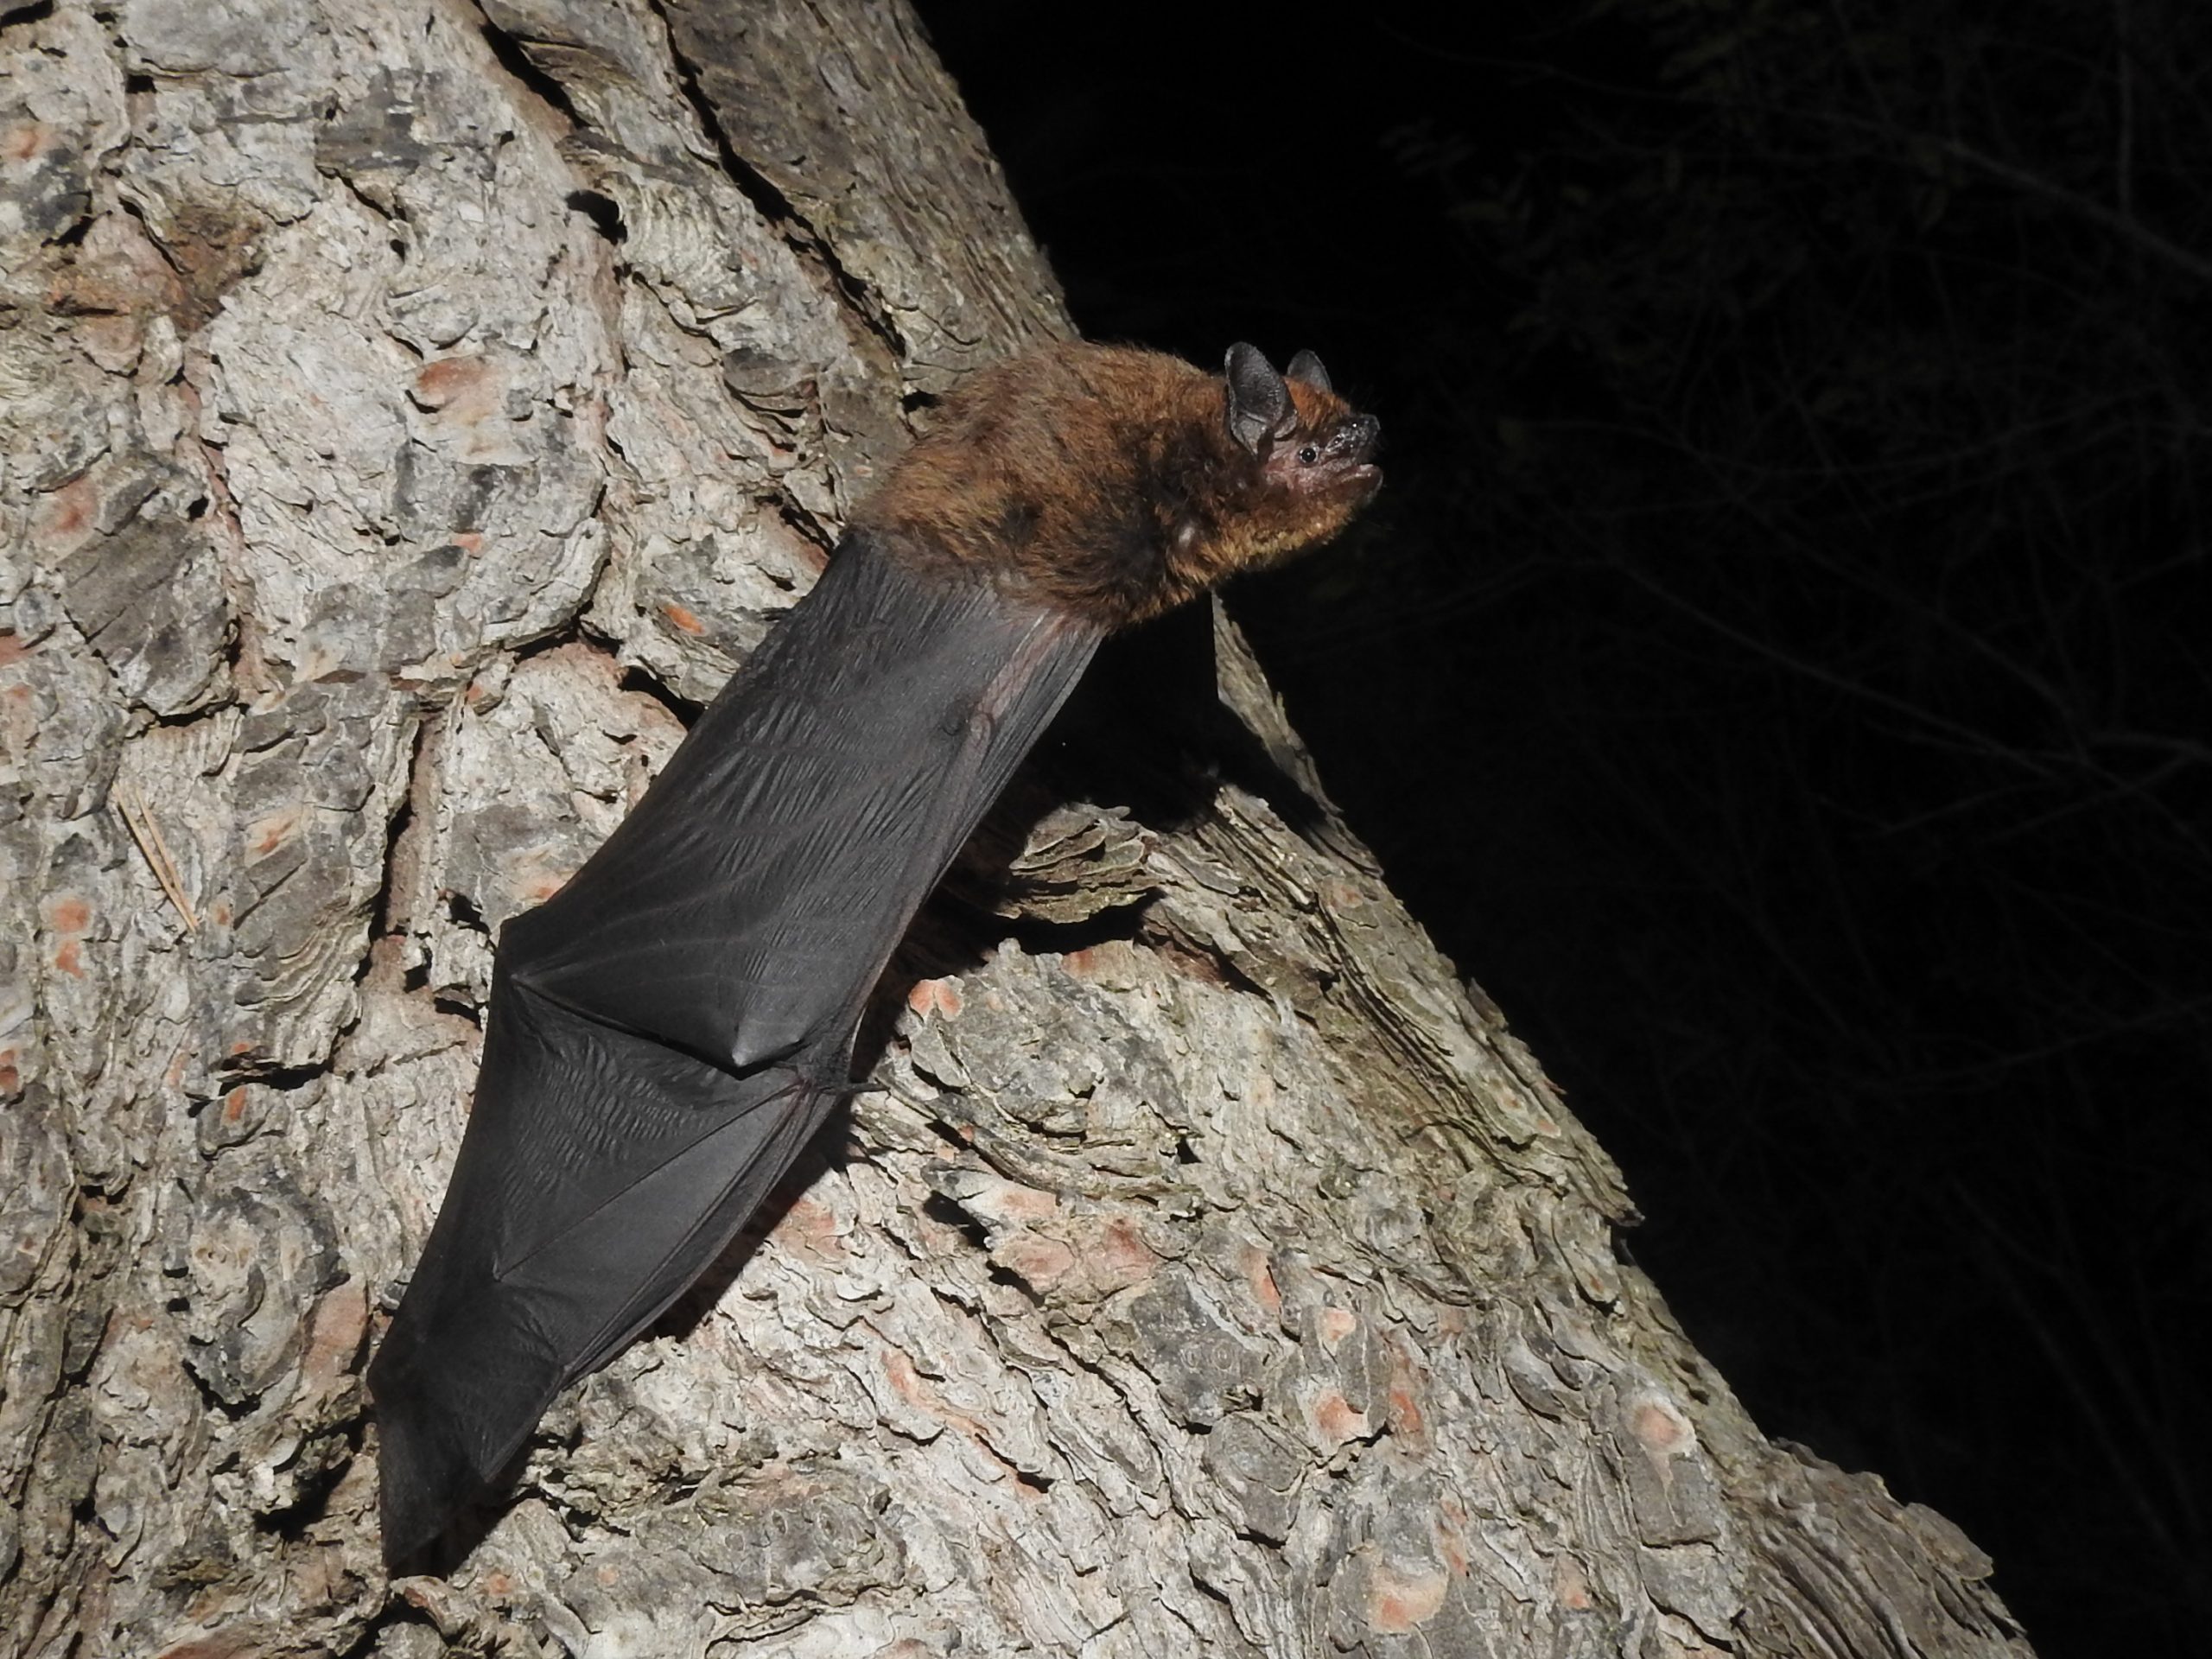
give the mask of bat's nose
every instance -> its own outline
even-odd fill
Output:
[[[1379,420],[1371,415],[1362,415],[1351,419],[1341,427],[1330,446],[1332,451],[1347,460],[1363,463],[1371,459],[1379,448],[1381,430]]]

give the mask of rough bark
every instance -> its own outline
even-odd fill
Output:
[[[982,143],[903,8],[847,0],[741,7],[689,0],[43,0],[0,13],[0,1653],[38,1656],[472,1651],[1376,1655],[2024,1654],[1977,1552],[1939,1516],[1759,1433],[1612,1241],[1631,1211],[1618,1176],[1489,1005],[1465,991],[1341,832],[1294,834],[1262,795],[1222,782],[1181,828],[1065,803],[1027,828],[1013,889],[1066,950],[1004,942],[906,997],[852,1124],[766,1237],[671,1323],[556,1407],[500,1522],[452,1582],[385,1579],[361,1363],[436,1204],[465,1112],[495,930],[553,887],[620,816],[703,700],[812,575],[849,502],[904,439],[904,407],[1065,319]],[[1222,628],[1223,697],[1292,772],[1304,764],[1255,671]]]

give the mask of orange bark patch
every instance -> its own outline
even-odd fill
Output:
[[[681,631],[696,635],[704,632],[703,626],[695,613],[687,608],[672,601],[663,602],[660,607],[663,613],[673,626]]]
[[[247,1108],[248,1099],[246,1090],[242,1087],[234,1089],[226,1096],[221,1115],[224,1123],[234,1126],[243,1121]]]
[[[1408,1634],[1440,1611],[1448,1586],[1448,1576],[1440,1568],[1413,1574],[1405,1574],[1377,1563],[1370,1575],[1367,1614],[1370,1629],[1380,1634]]]
[[[1363,906],[1367,901],[1363,894],[1348,884],[1332,882],[1323,886],[1320,895],[1326,907],[1333,912],[1346,912]]]
[[[1406,1382],[1394,1382],[1388,1394],[1390,1412],[1389,1421],[1393,1431],[1410,1438],[1421,1437],[1425,1433],[1425,1417],[1410,1387]]]
[[[1691,1429],[1686,1419],[1663,1402],[1647,1398],[1633,1407],[1630,1418],[1631,1432],[1649,1452],[1671,1454],[1687,1452],[1691,1437]]]
[[[984,1440],[980,1425],[965,1414],[950,1407],[928,1380],[921,1376],[908,1355],[899,1349],[886,1347],[882,1359],[885,1373],[895,1392],[911,1405],[972,1436],[981,1444]]]
[[[147,315],[163,310],[176,317],[180,333],[188,333],[205,319],[205,311],[184,315],[188,293],[177,270],[150,240],[138,221],[128,213],[109,213],[99,215],[87,229],[75,260],[60,268],[48,290],[48,305],[57,312],[70,315]],[[183,265],[188,265],[191,251],[180,238],[181,225],[173,221],[168,246]],[[210,289],[207,298],[220,290]]]
[[[1243,1263],[1248,1285],[1257,1300],[1270,1313],[1279,1315],[1281,1306],[1281,1292],[1273,1276],[1265,1251],[1255,1246],[1248,1248],[1244,1252]]]
[[[1468,1516],[1465,1508],[1456,1500],[1448,1497],[1440,1501],[1438,1507],[1440,1522],[1436,1529],[1437,1540],[1446,1565],[1456,1576],[1465,1576],[1471,1562],[1465,1538]]]
[[[416,404],[438,417],[441,429],[458,443],[457,458],[476,463],[519,465],[528,461],[527,452],[517,443],[507,409],[509,376],[503,366],[480,356],[460,356],[439,359],[425,365],[416,376],[411,395]]]
[[[1560,1606],[1573,1611],[1588,1611],[1596,1605],[1586,1575],[1580,1564],[1571,1556],[1560,1555],[1554,1560],[1554,1598]]]
[[[846,1259],[849,1254],[843,1242],[836,1211],[814,1200],[803,1198],[794,1202],[775,1227],[773,1235],[779,1244],[797,1255],[830,1263]]]
[[[963,1199],[963,1206],[977,1217],[993,1224],[1023,1224],[1049,1219],[1059,1211],[1058,1197],[1048,1192],[999,1178],[978,1177],[977,1185]]]
[[[1387,1392],[1388,1424],[1392,1432],[1409,1440],[1425,1440],[1425,1415],[1419,1401],[1423,1376],[1421,1367],[1402,1333],[1394,1332],[1390,1338],[1392,1358],[1391,1377]]]
[[[1118,1217],[1105,1227],[1100,1237],[1099,1261],[1102,1274],[1126,1284],[1152,1277],[1160,1259],[1143,1243],[1132,1222]]]
[[[17,634],[12,631],[0,630],[0,668],[26,658],[29,653],[29,649],[22,645]]]
[[[26,121],[14,124],[0,134],[0,157],[12,162],[21,163],[29,162],[47,149],[49,130],[42,123]]]
[[[368,1325],[366,1300],[359,1285],[351,1283],[335,1287],[319,1300],[310,1320],[308,1345],[302,1362],[302,1373],[315,1382],[326,1385],[349,1373]]]
[[[894,1348],[887,1348],[882,1354],[881,1363],[886,1376],[894,1391],[902,1398],[913,1404],[934,1403],[934,1396],[925,1387],[910,1357],[901,1351]]]
[[[990,1253],[994,1263],[1013,1273],[1036,1289],[1046,1290],[1064,1279],[1075,1268],[1076,1258],[1071,1248],[1060,1241],[1024,1230],[1009,1235],[996,1244]]]
[[[18,1058],[18,1051],[11,1047],[0,1051],[0,1093],[12,1095],[19,1091],[21,1087],[20,1075],[16,1063]]]
[[[416,377],[414,393],[418,402],[431,409],[442,409],[474,394],[480,399],[493,377],[489,365],[480,356],[459,356],[436,359],[424,365]]]
[[[956,981],[949,979],[918,981],[909,990],[906,1000],[909,1008],[918,1015],[926,1017],[933,1012],[940,1013],[947,1018],[958,1018],[964,1005]]]
[[[532,905],[543,905],[569,883],[569,877],[576,872],[562,872],[558,869],[545,869],[543,851],[534,848],[514,861],[521,869],[512,869],[506,880],[506,891]]]
[[[1358,1322],[1356,1315],[1348,1310],[1333,1306],[1325,1306],[1318,1313],[1316,1322],[1318,1333],[1325,1350],[1332,1354],[1357,1327]]]
[[[1307,1413],[1309,1421],[1317,1436],[1325,1443],[1333,1446],[1365,1437],[1370,1430],[1366,1414],[1352,1408],[1340,1389],[1332,1388],[1325,1389],[1313,1398]]]
[[[1050,1192],[1008,1182],[992,1190],[989,1206],[998,1214],[1006,1217],[1025,1220],[1042,1220],[1055,1215],[1060,1208],[1058,1198]]]
[[[112,373],[127,372],[135,363],[143,342],[140,322],[135,315],[118,315],[86,318],[79,329],[79,340],[86,355],[100,368]]]
[[[78,943],[71,939],[57,952],[54,959],[55,969],[81,978],[83,971],[80,962]]]
[[[301,814],[300,808],[293,807],[266,816],[250,823],[245,830],[246,848],[251,856],[260,859],[270,855],[295,836],[298,830]]]
[[[49,909],[49,921],[54,931],[64,934],[82,935],[90,925],[91,913],[88,903],[81,898],[69,897],[54,900]]]

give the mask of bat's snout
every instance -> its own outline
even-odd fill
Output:
[[[1331,453],[1355,464],[1369,463],[1380,452],[1381,428],[1379,420],[1372,415],[1359,415],[1345,422],[1331,441],[1329,447]]]

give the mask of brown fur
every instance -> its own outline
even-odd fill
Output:
[[[855,517],[854,528],[875,532],[901,556],[935,561],[1024,590],[1104,630],[1141,621],[1183,602],[1240,570],[1269,565],[1335,535],[1375,492],[1381,474],[1367,460],[1376,429],[1327,390],[1290,381],[1298,429],[1249,454],[1230,433],[1225,380],[1168,355],[1132,348],[1064,342],[980,371],[947,402],[936,425],[897,465]]]

